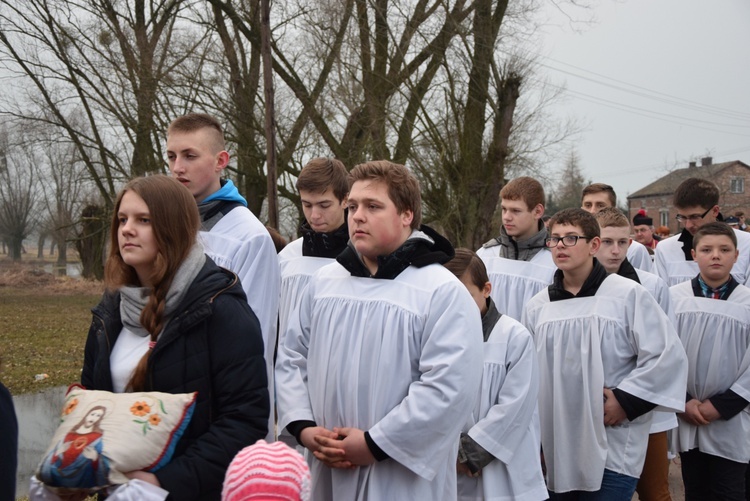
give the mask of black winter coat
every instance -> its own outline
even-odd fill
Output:
[[[172,460],[155,474],[164,489],[171,493],[169,499],[180,500],[219,499],[224,476],[229,463],[238,451],[266,436],[268,415],[270,411],[263,343],[259,322],[247,303],[245,294],[236,275],[208,260],[193,282],[173,317],[160,336],[149,359],[146,390],[174,393],[198,392],[195,410],[189,425],[177,446]],[[86,344],[81,383],[88,389],[112,391],[110,353],[122,329],[119,306],[120,294],[107,292],[92,311],[93,318]]]

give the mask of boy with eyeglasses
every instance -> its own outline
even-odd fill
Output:
[[[601,246],[600,228],[594,216],[581,209],[564,209],[550,219],[550,235],[546,241],[558,270],[551,285],[531,299],[524,310],[523,321],[535,339],[540,377],[539,404],[542,442],[551,499],[577,499],[586,492],[586,499],[630,501],[644,463],[653,409],[680,412],[684,409],[684,396],[687,374],[687,361],[670,321],[655,299],[638,283],[607,271],[594,256]]]
[[[670,286],[693,279],[698,273],[699,269],[692,256],[693,237],[703,225],[723,219],[720,212],[719,203],[720,193],[717,185],[706,179],[688,178],[677,187],[673,196],[673,204],[677,211],[676,219],[685,227],[681,233],[661,241],[655,250],[654,259],[657,274]],[[739,256],[732,269],[732,274],[738,282],[746,285],[750,284],[750,234],[734,229],[738,244]]]
[[[610,207],[597,212],[596,217],[600,227],[601,245],[595,257],[609,273],[619,275],[637,282],[644,286],[659,304],[664,312],[669,315],[669,289],[664,281],[656,275],[633,267],[627,259],[626,254],[631,242],[630,235],[631,226],[626,216],[618,208]],[[674,412],[663,412],[655,411],[651,425],[645,462],[636,490],[641,500],[670,500],[668,473],[669,468],[667,431],[677,427],[677,419]]]
[[[750,415],[748,406],[750,399],[750,289],[738,283],[730,273],[738,255],[736,232],[724,223],[716,222],[704,225],[694,233],[692,254],[700,272],[689,281],[670,287],[671,300],[674,306],[675,324],[689,361],[690,369],[688,380],[685,412],[679,415],[679,426],[674,438],[675,447],[680,452],[686,501],[713,499],[745,501],[745,474],[750,456]]]

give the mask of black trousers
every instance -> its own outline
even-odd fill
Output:
[[[682,468],[682,476],[685,488],[685,501],[745,501],[745,476],[748,463],[737,462],[702,452],[698,448],[687,452],[680,453]]]

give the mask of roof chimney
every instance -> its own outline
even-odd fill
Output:
[[[689,168],[695,168],[696,166],[696,161],[690,161],[689,164]]]
[[[701,159],[701,165],[704,166],[708,166],[712,165],[712,157],[708,156],[710,157],[705,157]]]

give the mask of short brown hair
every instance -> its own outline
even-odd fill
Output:
[[[590,239],[596,237],[600,237],[600,228],[596,218],[588,212],[579,208],[569,208],[561,210],[553,215],[549,222],[549,232],[551,233],[554,225],[565,225],[578,226],[583,232],[585,237]]]
[[[420,186],[417,178],[403,165],[384,160],[363,163],[355,166],[349,174],[349,191],[356,181],[370,180],[382,182],[387,185],[389,197],[400,214],[408,210],[414,213],[410,228],[415,229],[420,227],[422,215]]]
[[[583,203],[583,200],[586,195],[599,193],[603,192],[607,194],[610,200],[612,208],[616,206],[616,201],[617,199],[616,194],[612,186],[602,183],[593,183],[583,189],[581,199],[581,203]]]
[[[321,194],[332,188],[334,195],[339,201],[343,201],[347,194],[349,189],[348,178],[348,173],[343,163],[335,158],[327,158],[322,157],[312,159],[304,166],[299,175],[296,184],[297,191],[306,191]]]
[[[527,176],[523,176],[514,179],[507,183],[501,190],[500,195],[501,199],[514,201],[521,200],[525,202],[529,211],[538,205],[545,206],[545,195],[543,186],[535,179]]]
[[[471,282],[480,289],[483,289],[486,283],[490,281],[486,269],[485,265],[475,252],[467,248],[457,248],[455,251],[455,256],[449,261],[442,265],[460,279],[468,271],[471,278]]]
[[[167,136],[173,132],[184,133],[188,133],[203,129],[210,129],[216,132],[214,136],[215,144],[218,152],[226,149],[226,144],[223,129],[219,121],[211,115],[202,113],[190,113],[177,118],[170,123],[167,130]]]
[[[613,227],[626,227],[630,228],[630,224],[627,218],[621,210],[615,207],[609,207],[601,210],[594,215],[600,227],[600,228]]]
[[[737,238],[734,230],[730,226],[723,222],[718,221],[705,224],[698,229],[693,237],[693,249],[696,249],[699,242],[704,236],[710,235],[725,236],[729,237],[736,249],[738,245]]]
[[[675,191],[673,197],[673,205],[678,208],[702,207],[704,209],[710,209],[719,203],[720,194],[717,185],[709,180],[698,178],[688,178],[679,185]]]

